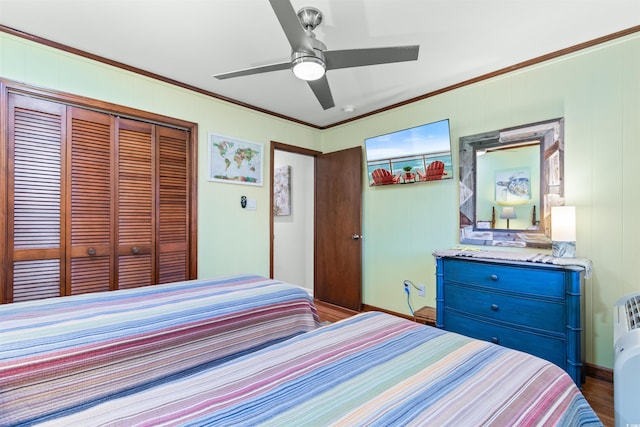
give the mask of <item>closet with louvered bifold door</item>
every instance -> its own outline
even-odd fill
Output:
[[[8,97],[8,134],[6,152],[6,212],[7,246],[4,254],[7,273],[2,282],[5,303],[50,297],[128,288],[189,279],[195,274],[190,267],[190,235],[191,213],[189,197],[191,181],[189,139],[188,131],[121,117],[18,94],[10,93]]]

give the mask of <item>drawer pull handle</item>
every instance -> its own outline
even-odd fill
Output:
[[[495,344],[499,344],[499,339],[496,337],[492,337],[491,340],[492,343]]]
[[[492,281],[496,281],[498,280],[498,276],[496,274],[492,274],[490,277],[490,278]]]
[[[131,250],[133,254],[137,254],[136,255],[140,253],[140,249],[139,248],[134,246],[133,248],[132,246],[132,250]]]
[[[496,304],[491,304],[491,310],[493,311],[497,311],[499,310],[499,306]]]
[[[87,251],[88,255],[91,255],[92,256],[96,254],[96,252],[95,248],[91,247],[89,247]]]

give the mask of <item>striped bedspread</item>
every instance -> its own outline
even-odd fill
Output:
[[[319,323],[313,299],[301,288],[253,275],[242,275],[215,279],[198,280],[117,291],[48,299],[0,306],[0,425],[28,424],[89,407],[103,400],[137,392],[188,373],[207,368],[243,354],[317,328]]]
[[[97,425],[150,426],[184,425],[199,426],[326,426],[330,425],[351,426],[371,425],[384,426],[495,426],[558,425],[563,426],[602,425],[567,373],[556,366],[536,357],[412,322],[382,313],[365,313],[304,334],[226,363],[136,394],[112,400],[84,411],[50,421],[50,425],[80,426]]]

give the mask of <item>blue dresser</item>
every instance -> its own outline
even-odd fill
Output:
[[[489,259],[436,256],[436,326],[441,328],[529,353],[550,361],[565,370],[579,387],[584,382],[582,325],[584,309],[583,305],[584,271],[582,267]]]

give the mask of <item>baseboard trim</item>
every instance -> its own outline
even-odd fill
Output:
[[[612,369],[599,366],[588,363],[585,363],[585,371],[587,376],[597,379],[613,383],[613,371]]]
[[[613,383],[613,370],[611,369],[588,363],[585,363],[585,374],[589,377]],[[362,311],[378,311],[415,321],[415,317],[400,313],[395,312],[370,305],[362,304]]]
[[[350,309],[326,302],[316,299],[314,299],[314,304],[317,306],[322,306],[328,309],[336,311],[344,314],[348,316],[351,316],[357,314],[358,312]]]
[[[364,304],[362,304],[361,309],[363,312],[372,311],[377,311],[382,312],[407,319],[415,321],[415,317],[396,312],[377,307]]]

